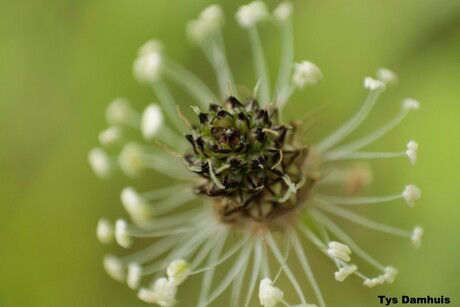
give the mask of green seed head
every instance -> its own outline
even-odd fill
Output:
[[[184,159],[189,170],[198,174],[205,180],[197,186],[196,192],[213,198],[218,216],[226,223],[238,223],[250,221],[264,222],[291,211],[299,206],[299,198],[304,199],[314,179],[307,177],[304,171],[308,149],[304,146],[296,146],[296,138],[295,127],[278,124],[276,108],[260,108],[256,100],[250,99],[243,104],[231,95],[222,106],[211,104],[207,113],[194,108],[200,123],[193,129],[191,134],[185,136],[192,146],[191,150],[185,154]]]

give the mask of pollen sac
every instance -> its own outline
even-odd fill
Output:
[[[314,180],[304,171],[308,148],[296,140],[295,126],[282,125],[278,124],[276,108],[261,108],[255,99],[249,99],[243,104],[236,98],[231,96],[221,105],[211,104],[207,113],[194,108],[199,124],[185,137],[192,147],[184,156],[184,160],[189,170],[197,174],[203,179],[196,188],[197,193],[212,197],[219,217],[225,222],[234,223],[247,219],[255,221],[263,221],[293,210],[300,202],[298,198],[307,196],[305,192],[311,187]]]

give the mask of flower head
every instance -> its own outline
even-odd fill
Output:
[[[412,165],[416,163],[418,144],[410,140],[405,151],[389,152],[372,152],[363,150],[391,130],[420,104],[414,99],[404,99],[402,110],[393,118],[379,128],[353,140],[347,140],[362,124],[388,85],[396,84],[397,76],[389,69],[378,69],[376,78],[366,77],[363,84],[369,92],[360,110],[346,122],[319,141],[312,140],[303,133],[309,122],[305,119],[286,122],[282,112],[296,90],[323,82],[323,74],[315,64],[309,61],[293,62],[290,19],[293,5],[285,1],[274,10],[275,26],[282,30],[281,63],[276,84],[272,84],[256,23],[271,17],[265,2],[255,1],[241,7],[236,14],[237,21],[248,33],[254,59],[255,85],[253,94],[233,92],[234,76],[227,59],[221,31],[225,20],[222,8],[216,5],[209,6],[186,27],[190,38],[201,48],[216,74],[218,89],[217,94],[195,75],[170,58],[165,58],[160,43],[153,39],[140,48],[133,67],[136,78],[153,88],[158,104],[149,104],[141,114],[133,110],[125,99],[117,99],[108,106],[106,113],[109,128],[101,133],[100,142],[107,150],[97,147],[87,157],[96,175],[105,178],[118,169],[129,177],[139,177],[152,170],[168,185],[143,192],[129,186],[121,191],[121,202],[132,222],[121,218],[112,223],[105,219],[99,219],[97,237],[104,245],[115,241],[123,248],[136,248],[138,241],[153,240],[153,244],[138,252],[121,257],[106,255],[103,266],[112,278],[138,290],[137,295],[142,301],[167,307],[180,303],[179,288],[191,280],[201,280],[200,292],[194,297],[183,301],[185,305],[208,306],[231,287],[231,306],[253,306],[257,299],[262,306],[272,307],[278,304],[301,307],[313,307],[313,299],[322,307],[326,304],[314,274],[327,270],[339,282],[359,277],[365,286],[370,287],[393,282],[398,272],[396,268],[382,264],[361,247],[330,216],[361,226],[408,239],[416,246],[420,246],[423,229],[419,226],[410,231],[377,222],[354,212],[352,206],[379,204],[394,201],[405,201],[411,208],[422,193],[415,185],[407,185],[403,191],[391,195],[359,196],[360,192],[371,183],[372,174],[368,165],[357,161],[408,157]],[[306,254],[305,241],[309,241],[328,257],[336,268],[312,269]],[[189,119],[179,113],[169,81],[189,94],[194,117]],[[275,285],[278,276],[286,277],[295,293],[285,292]],[[128,139],[127,129],[135,129],[148,145]],[[298,279],[306,279],[314,294],[313,298],[307,297]],[[292,270],[290,253],[295,257],[301,269]],[[361,267],[370,268],[377,275],[369,276]],[[118,156],[109,152],[118,148]],[[287,303],[296,300],[297,306]],[[142,285],[149,278],[151,283]],[[366,264],[358,267],[358,261]]]

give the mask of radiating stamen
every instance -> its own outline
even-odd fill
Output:
[[[324,153],[337,144],[354,131],[364,120],[366,118],[378,99],[382,91],[379,87],[373,86],[370,88],[370,92],[368,96],[360,110],[349,120],[339,128],[319,143],[316,148],[320,153]]]
[[[292,244],[303,269],[308,279],[318,301],[321,307],[325,307],[326,305],[317,282],[314,276],[310,266],[308,262],[308,259],[305,253],[297,234],[293,230],[291,240],[292,240]]]
[[[267,233],[266,238],[268,244],[271,250],[278,262],[280,266],[283,266],[283,269],[294,288],[295,288],[296,292],[301,300],[302,303],[307,304],[307,303],[302,290],[294,275],[288,266],[284,266],[286,259],[284,259],[271,233]]]
[[[374,142],[387,133],[392,129],[398,125],[409,113],[412,109],[406,107],[406,101],[407,100],[403,101],[403,106],[401,112],[391,120],[384,125],[380,128],[369,134],[359,139],[345,145],[339,147],[331,151],[326,153],[324,157],[327,160],[335,160],[341,157],[345,156],[370,144]]]

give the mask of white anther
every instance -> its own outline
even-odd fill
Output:
[[[142,267],[137,263],[133,262],[128,265],[127,281],[127,285],[132,289],[136,289],[140,286],[139,285],[142,275]]]
[[[370,77],[366,77],[364,80],[364,87],[372,91],[381,91],[385,90],[386,86],[385,83],[379,80],[374,79]]]
[[[189,269],[189,265],[185,260],[179,259],[171,262],[168,266],[166,271],[169,279],[176,286],[180,285],[187,278],[190,271]]]
[[[402,195],[406,202],[410,207],[413,207],[415,205],[415,201],[421,198],[421,193],[420,189],[416,186],[412,184],[406,186],[402,194]]]
[[[107,146],[111,146],[120,142],[121,138],[121,129],[115,126],[112,126],[100,132],[99,137],[99,141],[102,145]]]
[[[306,86],[314,86],[319,84],[323,80],[323,76],[319,68],[313,63],[309,61],[303,61],[300,63],[295,63],[294,70],[292,77],[292,81],[293,85],[299,88],[303,88]]]
[[[338,242],[332,241],[330,241],[328,247],[327,252],[331,257],[339,259],[343,261],[348,262],[351,260],[350,256],[351,252],[350,248],[346,245]]]
[[[280,22],[284,22],[288,20],[292,14],[293,8],[292,4],[289,2],[283,2],[277,6],[273,13],[274,18],[278,21]]]
[[[139,49],[138,56],[134,62],[133,67],[133,72],[138,81],[142,83],[147,83],[154,82],[157,80],[161,73],[163,61],[161,43],[155,40],[151,40],[146,43]]]
[[[351,265],[349,266],[341,267],[339,271],[335,272],[334,276],[337,281],[342,282],[349,276],[357,271],[358,267],[355,265]]]
[[[398,273],[398,271],[396,268],[389,266],[384,268],[384,278],[385,282],[389,283],[393,283]]]
[[[100,148],[95,148],[90,151],[88,156],[88,160],[92,169],[97,176],[101,178],[106,178],[110,175],[112,168],[110,159],[104,150]]]
[[[269,16],[269,12],[266,5],[263,1],[254,1],[246,5],[240,6],[236,14],[236,18],[239,24],[243,27],[248,28],[254,26],[258,22],[268,18]]]
[[[378,68],[376,74],[377,79],[385,83],[385,84],[389,86],[396,85],[398,82],[398,76],[392,70],[385,68]]]
[[[419,101],[416,100],[411,98],[407,98],[402,101],[403,109],[407,111],[414,110],[418,110],[420,107],[420,105]]]
[[[132,239],[129,234],[127,230],[128,226],[127,222],[123,219],[118,219],[115,223],[115,238],[116,240],[119,245],[125,248],[129,248],[132,244]]]
[[[177,287],[170,281],[166,278],[158,278],[155,282],[152,288],[150,289],[145,288],[141,288],[138,292],[138,298],[145,302],[150,303],[155,303],[163,307],[171,307],[176,303],[176,299],[175,299],[177,291]]]
[[[141,123],[141,129],[143,136],[147,141],[153,139],[160,130],[163,124],[163,115],[160,107],[156,104],[151,104],[146,107],[143,113]]]
[[[122,190],[121,197],[121,201],[125,209],[129,214],[133,220],[137,224],[141,224],[151,219],[153,215],[153,211],[146,200],[138,193],[131,187],[127,187]]]
[[[219,5],[211,5],[202,11],[198,18],[198,19],[190,21],[187,25],[186,29],[188,37],[193,41],[199,43],[207,39],[213,35],[223,24],[225,19],[222,9]]]
[[[104,244],[109,244],[113,242],[114,238],[114,227],[108,220],[104,218],[100,218],[98,222],[96,233],[97,233],[97,237],[100,242]]]
[[[138,176],[142,172],[145,167],[145,160],[144,153],[141,147],[134,143],[127,143],[123,148],[118,158],[119,165],[122,171],[127,175],[133,177]]]
[[[222,25],[225,20],[224,14],[222,9],[221,6],[217,5],[218,4],[214,4],[209,6],[202,11],[199,16],[199,19],[204,22],[210,27],[214,27],[214,28],[222,26]]]
[[[126,277],[126,273],[123,264],[119,258],[113,255],[108,254],[104,257],[103,262],[103,266],[108,275],[115,280],[120,282],[124,282]]]
[[[419,146],[417,142],[413,140],[411,140],[407,145],[406,155],[408,156],[409,160],[412,165],[415,165],[417,161],[417,156],[418,146]]]
[[[269,278],[265,278],[261,280],[259,287],[259,296],[260,304],[265,307],[273,307],[278,303],[282,301],[284,294],[284,292],[278,288],[274,286],[272,280],[268,279]]]
[[[418,248],[421,246],[423,233],[424,233],[424,229],[420,226],[416,226],[413,231],[411,235],[411,241],[414,246],[414,247]]]
[[[364,280],[363,284],[368,287],[371,288],[376,286],[379,285],[383,284],[385,281],[385,279],[383,275],[381,275],[375,278],[369,279]]]
[[[126,99],[122,98],[118,98],[114,100],[107,106],[105,114],[106,115],[106,119],[109,124],[118,125],[124,124],[128,121],[129,121],[131,110],[129,103]]]

